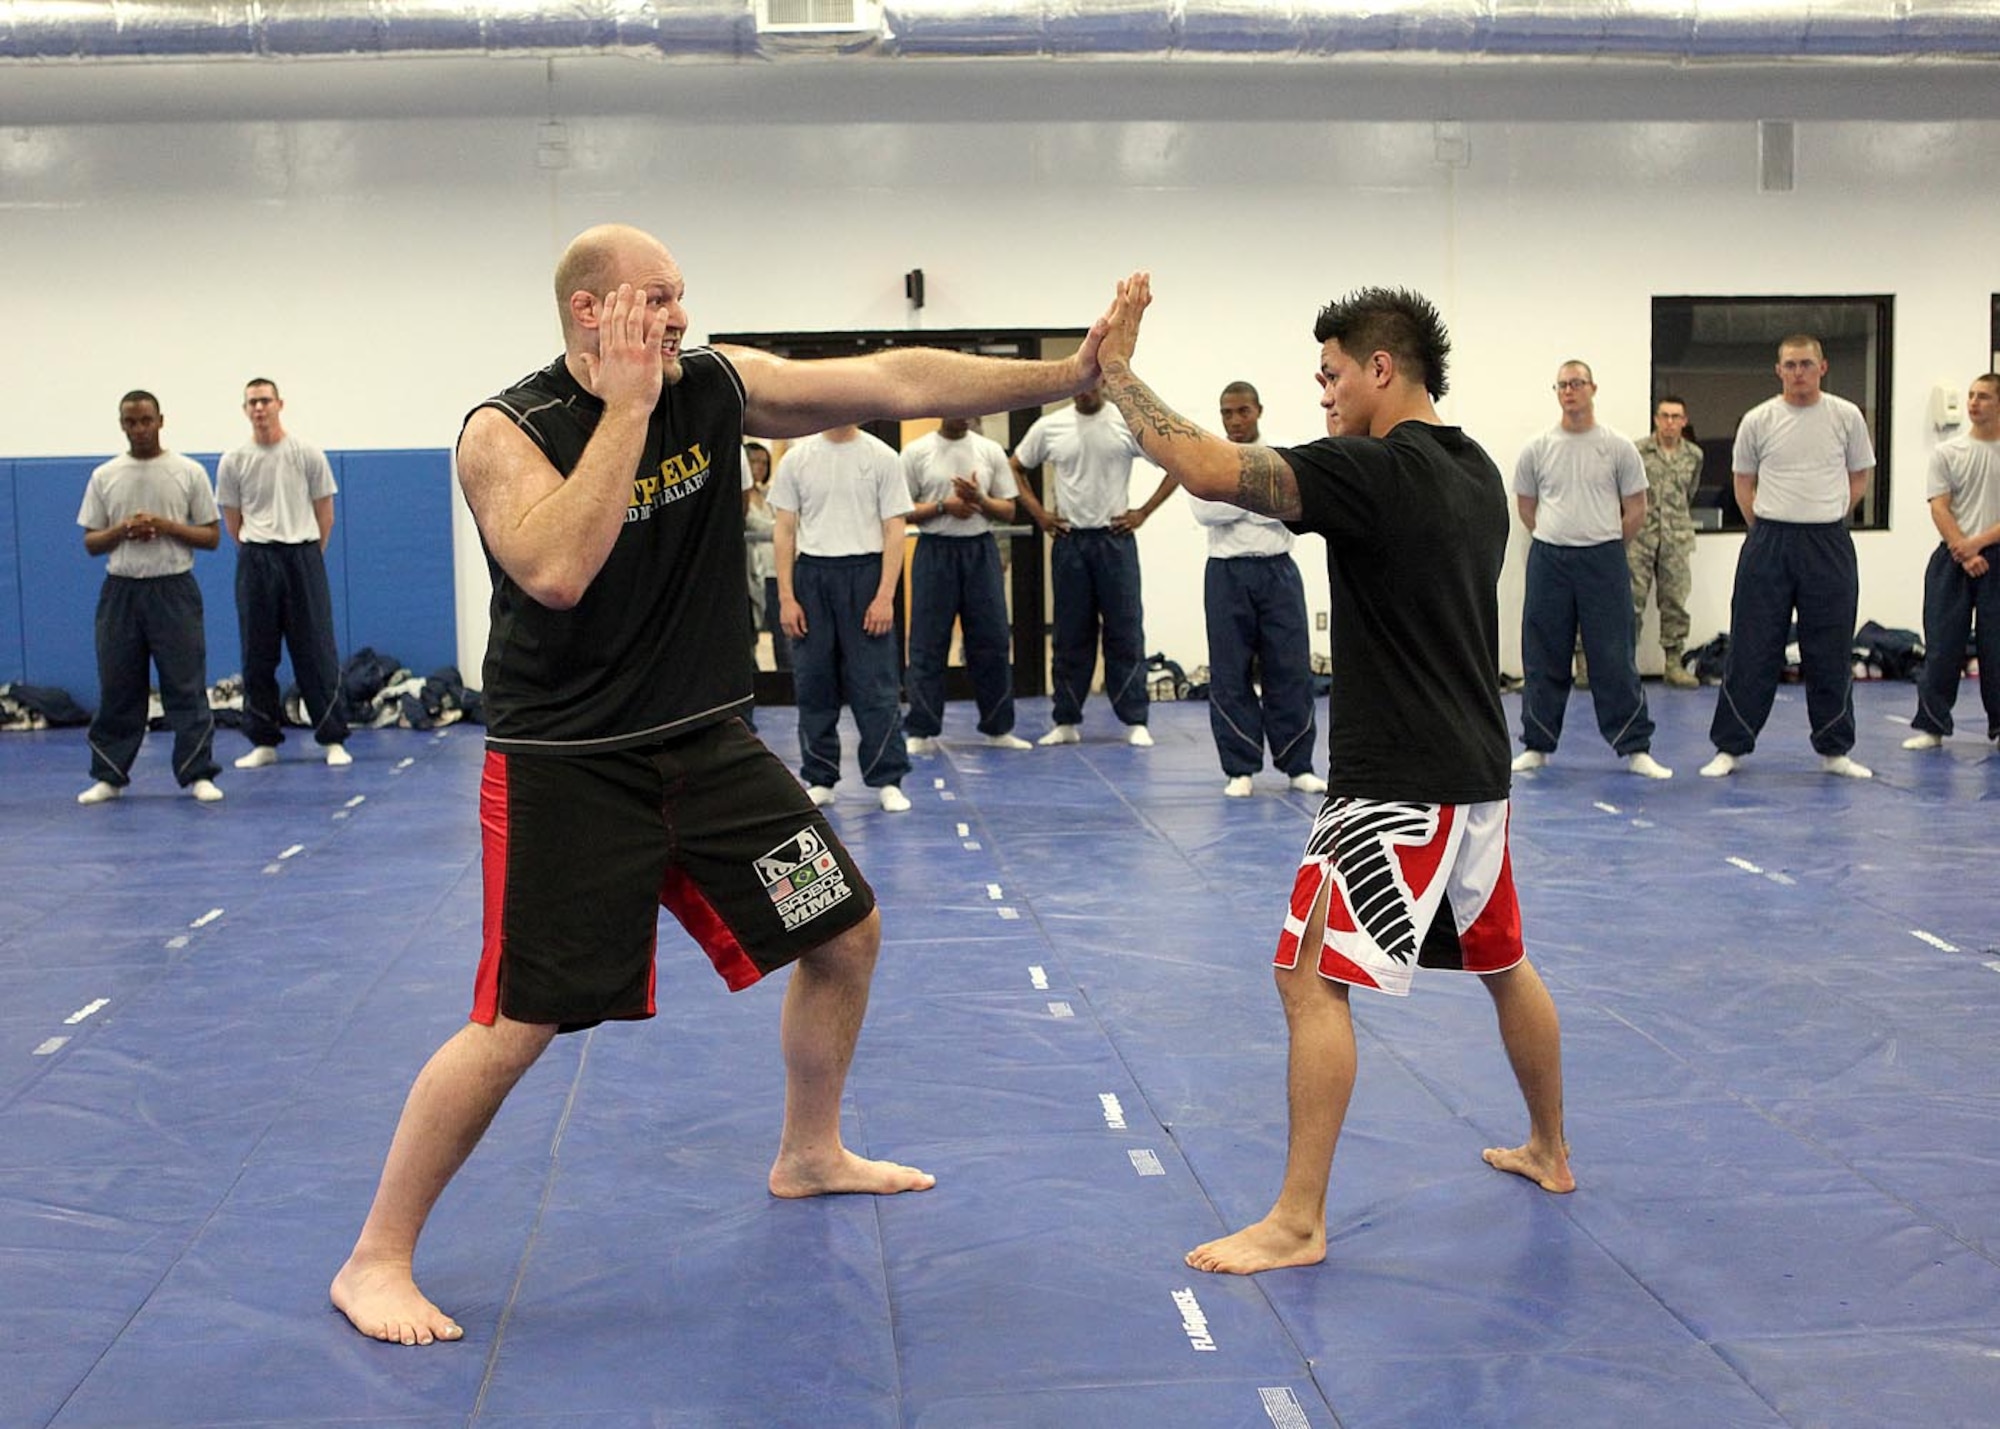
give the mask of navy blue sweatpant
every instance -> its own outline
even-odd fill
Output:
[[[909,707],[903,723],[907,735],[931,739],[941,732],[945,701],[945,676],[954,621],[962,624],[965,665],[974,690],[979,732],[990,736],[1011,733],[1015,720],[1011,664],[1011,643],[998,545],[993,535],[943,536],[922,534],[912,557],[908,689]]]
[[[1635,663],[1629,564],[1622,540],[1587,546],[1564,546],[1539,540],[1531,541],[1525,587],[1522,632],[1523,663],[1522,740],[1526,749],[1548,754],[1557,748],[1573,683],[1572,653],[1579,630],[1590,675],[1590,692],[1601,736],[1622,757],[1650,749],[1654,728]]]
[[[193,574],[141,579],[107,575],[94,616],[101,703],[88,731],[92,779],[123,787],[148,728],[149,664],[157,668],[163,711],[174,734],[173,773],[181,787],[213,777],[220,771],[212,751],[214,724],[207,696],[203,598]]]
[[[282,708],[276,675],[283,642],[318,744],[343,744],[350,734],[342,696],[329,587],[319,543],[248,543],[238,548],[235,575],[235,593],[243,664],[245,732],[256,746],[274,746],[282,742]]]
[[[1919,680],[1918,710],[1912,721],[1913,728],[1944,737],[1954,732],[1952,710],[1959,690],[1964,654],[1969,640],[1976,638],[1980,694],[1987,719],[1987,738],[2000,738],[2000,544],[1981,551],[1991,569],[1983,576],[1970,578],[1952,557],[1948,548],[1940,543],[1929,562],[1925,577],[1923,624],[1926,654]]]
[[[868,787],[898,784],[911,768],[898,721],[900,662],[896,629],[874,637],[863,630],[864,615],[882,579],[882,556],[876,554],[836,557],[797,556],[793,581],[795,597],[804,610],[808,633],[791,644],[802,760],[801,775],[809,786],[833,787],[840,772],[839,716],[843,702],[853,710],[860,737],[858,760]]]
[[[1813,750],[1826,757],[1848,753],[1856,742],[1852,697],[1852,652],[1858,605],[1858,569],[1852,539],[1844,522],[1803,524],[1761,519],[1751,528],[1740,551],[1733,589],[1728,653],[1710,735],[1716,750],[1738,757],[1751,752],[1771,709],[1783,666],[1788,634],[1795,617]]]
[[[1297,564],[1289,555],[1212,557],[1206,562],[1204,588],[1208,646],[1210,723],[1222,769],[1230,778],[1253,775],[1263,767],[1263,747],[1268,740],[1274,767],[1289,776],[1310,772],[1316,735],[1304,590]],[[1253,660],[1261,680],[1261,697],[1253,682]]]
[[[1150,705],[1146,679],[1139,556],[1135,537],[1106,528],[1074,529],[1051,543],[1054,624],[1052,647],[1052,719],[1055,724],[1079,725],[1095,669],[1101,627],[1107,696],[1117,717],[1129,726],[1146,724]]]

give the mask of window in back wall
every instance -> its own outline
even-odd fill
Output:
[[[1780,340],[1799,333],[1819,338],[1829,366],[1822,387],[1861,407],[1878,457],[1874,475],[1850,523],[1857,529],[1888,528],[1890,465],[1889,449],[1893,298],[1888,296],[1667,296],[1652,300],[1652,397],[1681,396],[1688,404],[1691,436],[1703,450],[1703,473],[1693,501],[1698,529],[1743,531],[1745,527],[1735,501],[1731,458],[1736,427],[1747,411],[1780,392],[1775,367]]]

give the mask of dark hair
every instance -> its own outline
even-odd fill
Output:
[[[1973,383],[1980,383],[1989,384],[2000,390],[2000,372],[1988,372],[1973,379]]]
[[[1658,408],[1662,405],[1671,403],[1679,406],[1687,419],[1682,434],[1682,439],[1689,442],[1699,442],[1692,417],[1688,413],[1688,405],[1685,399],[1676,394],[1668,393],[1655,398],[1653,413],[1657,416]]]
[[[152,393],[143,389],[133,389],[120,398],[119,404],[121,408],[124,404],[143,401],[152,403],[156,412],[160,411],[159,399]]]
[[[1249,381],[1231,381],[1223,390],[1220,396],[1227,397],[1233,394],[1247,395],[1253,403],[1261,407],[1261,398],[1256,388]]]
[[[263,377],[254,377],[244,384],[245,391],[257,386],[268,386],[272,388],[272,396],[277,397],[281,396],[278,385],[270,379]]]
[[[1433,304],[1412,290],[1373,287],[1360,290],[1320,309],[1313,332],[1317,342],[1337,341],[1345,352],[1358,360],[1375,351],[1387,351],[1405,372],[1418,374],[1426,391],[1435,401],[1449,390],[1447,371],[1451,342],[1445,326]]]

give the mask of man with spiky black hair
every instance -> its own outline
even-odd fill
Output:
[[[1244,1274],[1325,1259],[1326,1199],[1332,1158],[1357,1073],[1349,990],[1354,984],[1404,996],[1419,965],[1479,973],[1490,995],[1531,1122],[1525,1144],[1485,1150],[1486,1163],[1558,1193],[1574,1189],[1563,1130],[1560,1030],[1554,1002],[1525,953],[1507,846],[1509,758],[1498,683],[1498,581],[1507,543],[1508,513],[1502,478],[1487,454],[1459,429],[1441,424],[1432,402],[1445,393],[1449,339],[1433,306],[1406,290],[1366,289],[1322,310],[1315,328],[1329,437],[1295,449],[1229,442],[1170,411],[1130,368],[1151,279],[1141,272],[1122,283],[1099,354],[1107,399],[1117,404],[1149,456],[1193,495],[1231,502],[1327,539],[1334,683],[1329,706],[1330,787],[1295,877],[1274,964],[1289,1031],[1289,1145],[1283,1184],[1270,1213],[1250,1226],[1191,1250],[1186,1263],[1199,1270]]]

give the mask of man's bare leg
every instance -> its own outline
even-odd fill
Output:
[[[404,1106],[371,1208],[352,1253],[329,1287],[332,1301],[363,1334],[388,1342],[415,1345],[462,1338],[463,1329],[419,1291],[412,1274],[416,1242],[440,1194],[480,1140],[507,1095],[552,1039],[555,1027],[514,1022],[502,1016],[492,1027],[470,1022],[436,1052],[417,1077]]]
[[[1347,986],[1320,976],[1315,958],[1302,950],[1318,948],[1325,915],[1324,898],[1302,937],[1299,966],[1276,969],[1276,980],[1286,1014],[1289,1039],[1288,1064],[1289,1132],[1285,1175],[1276,1203],[1263,1219],[1235,1233],[1196,1247],[1184,1259],[1190,1267],[1209,1272],[1247,1274],[1280,1267],[1318,1264],[1326,1255],[1326,1204],[1332,1159],[1357,1076],[1357,1056]]]
[[[1552,1193],[1567,1193],[1575,1189],[1564,1131],[1560,1025],[1554,1002],[1532,964],[1524,957],[1514,968],[1482,978],[1494,1000],[1502,1039],[1530,1116],[1529,1140],[1520,1147],[1485,1149],[1482,1159],[1497,1169],[1520,1175]]]
[[[768,1179],[771,1194],[789,1198],[841,1193],[887,1194],[932,1188],[936,1178],[913,1167],[862,1158],[845,1148],[840,1133],[840,1100],[867,1006],[872,973],[880,943],[879,913],[871,913],[868,919],[803,956],[794,967],[782,1010],[781,1045],[788,1077],[781,1144]]]

